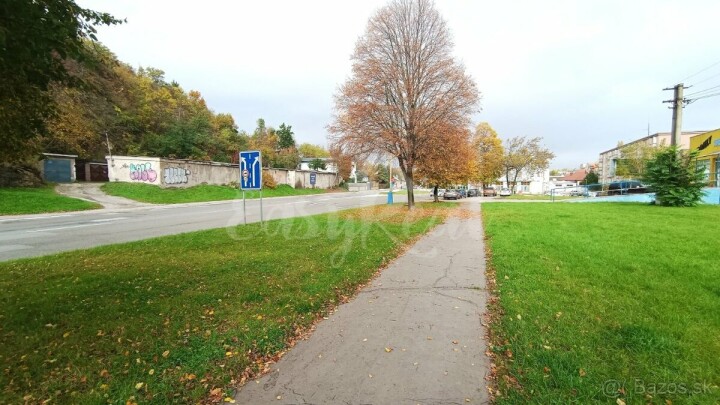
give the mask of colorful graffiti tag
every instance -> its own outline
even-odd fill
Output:
[[[157,178],[157,172],[152,169],[151,163],[136,163],[138,164],[131,163],[129,168],[130,172],[130,179],[134,181],[154,182]]]
[[[164,184],[183,184],[188,182],[188,177],[190,174],[190,170],[183,168],[177,167],[172,168],[164,168]]]

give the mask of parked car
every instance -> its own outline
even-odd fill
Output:
[[[445,192],[445,189],[437,188],[438,198],[442,198]],[[431,188],[430,193],[430,197],[432,198],[434,197],[433,192],[434,194],[434,188]]]
[[[465,189],[458,189],[455,191],[457,191],[461,199],[462,198],[467,198],[467,190]]]
[[[490,187],[487,187],[483,189],[483,196],[488,197],[495,197],[497,196],[497,192],[494,188]]]
[[[467,192],[467,196],[470,197],[477,197],[479,194],[479,190],[477,189],[469,189]]]
[[[631,180],[627,180],[625,181],[618,181],[610,183],[608,189],[608,195],[633,194],[644,193],[648,192],[647,187],[639,181]]]
[[[510,189],[506,188],[502,188],[500,191],[499,195],[502,197],[506,197],[512,195],[512,193]]]
[[[448,190],[444,192],[443,199],[448,200],[452,199],[455,200],[461,198],[457,191],[455,190]]]

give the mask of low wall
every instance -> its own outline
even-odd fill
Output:
[[[368,182],[366,183],[347,183],[348,189],[348,191],[362,191],[371,190],[372,188],[372,184]]]
[[[237,164],[157,158],[153,157],[113,156],[112,158],[107,156],[109,181],[116,182],[138,182],[157,185],[164,187],[190,187],[203,184],[226,185],[239,183],[240,172]],[[310,171],[279,169],[263,169],[263,176],[272,176],[277,184],[287,184],[294,188],[310,188]],[[316,188],[332,188],[338,184],[338,176],[334,173],[316,173]]]

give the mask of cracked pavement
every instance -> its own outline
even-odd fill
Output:
[[[300,342],[272,367],[269,373],[257,380],[250,380],[236,395],[236,404],[424,404],[483,404],[489,402],[485,378],[489,373],[489,359],[484,355],[487,348],[485,327],[481,324],[487,301],[484,250],[480,215],[472,219],[451,218],[418,241],[414,246],[388,266],[381,275],[349,302],[338,307],[336,311],[320,323],[308,339]],[[464,206],[479,213],[479,203],[471,201]]]

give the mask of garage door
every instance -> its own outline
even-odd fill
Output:
[[[44,159],[44,177],[46,181],[59,183],[70,182],[72,181],[72,171],[71,160],[65,159]]]

